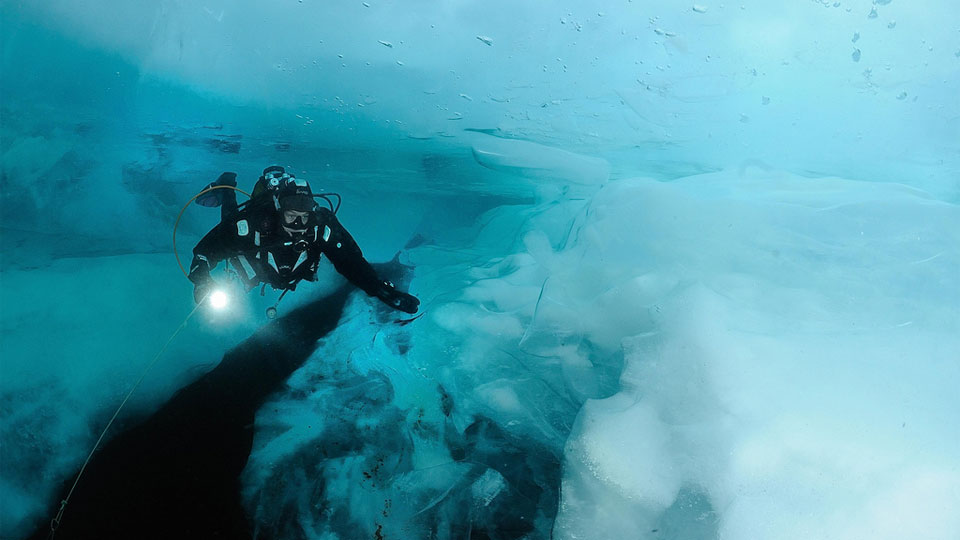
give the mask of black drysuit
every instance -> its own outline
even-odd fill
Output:
[[[391,283],[380,280],[371,265],[365,260],[357,243],[330,210],[322,207],[314,211],[307,224],[304,250],[298,250],[294,239],[284,231],[281,225],[281,216],[268,201],[253,201],[250,205],[236,212],[235,198],[228,196],[225,201],[221,223],[209,232],[194,248],[189,278],[199,288],[211,283],[210,271],[222,260],[227,259],[249,290],[261,283],[266,283],[277,289],[294,289],[300,280],[315,281],[321,256],[326,255],[339,273],[370,296],[376,296],[392,307],[410,313],[416,312],[419,301],[412,296],[396,290]]]

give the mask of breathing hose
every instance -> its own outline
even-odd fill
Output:
[[[249,198],[252,198],[252,195],[236,187],[223,185],[225,186],[213,186],[205,189],[193,196],[182,208],[177,217],[173,230],[173,249],[178,265],[185,276],[189,277],[189,274],[182,264],[179,257],[176,247],[176,235],[178,226],[182,216],[191,203],[201,196],[216,189],[232,189],[245,195]]]

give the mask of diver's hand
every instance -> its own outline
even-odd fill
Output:
[[[407,293],[396,290],[394,286],[391,282],[383,282],[383,286],[377,296],[385,303],[395,309],[411,314],[417,313],[420,302],[416,297]]]
[[[411,314],[417,313],[420,303],[419,299],[412,295],[399,291],[395,291],[395,295],[389,304],[396,309]]]
[[[196,304],[200,304],[203,300],[212,290],[215,285],[214,281],[210,274],[211,266],[207,257],[201,254],[195,254],[191,264],[190,272],[187,277],[194,285],[194,298]]]
[[[196,304],[200,304],[209,294],[213,289],[215,284],[212,279],[208,279],[196,283],[194,289],[194,299]]]

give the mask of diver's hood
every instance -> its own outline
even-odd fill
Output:
[[[279,197],[279,201],[280,211],[293,210],[303,212],[312,212],[316,207],[316,203],[314,199],[311,195],[301,193],[297,193]]]

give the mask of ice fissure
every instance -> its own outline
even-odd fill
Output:
[[[225,530],[238,537],[323,539],[726,539],[959,539],[960,385],[960,13],[950,0],[697,3],[581,0],[409,2],[47,0],[0,5],[0,537],[26,538],[49,518],[58,488],[73,475],[119,401],[194,302],[171,252],[170,231],[182,204],[225,171],[237,172],[238,187],[249,191],[265,166],[279,165],[343,200],[338,216],[371,261],[402,261],[413,273],[394,282],[422,300],[420,313],[399,319],[362,294],[335,296],[340,283],[331,265],[321,260],[317,282],[304,282],[278,305],[281,323],[264,326],[278,292],[245,292],[217,273],[232,298],[226,312],[198,311],[129,402],[115,436],[65,515],[63,534],[130,537],[131,529],[178,539]],[[217,223],[219,212],[192,205],[179,223],[179,257]],[[313,318],[298,344],[270,333],[299,315]],[[138,499],[156,496],[136,523]]]

